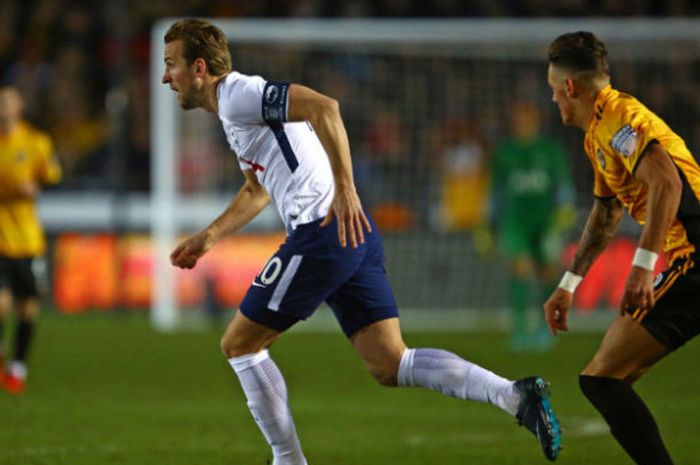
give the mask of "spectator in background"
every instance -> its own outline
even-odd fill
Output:
[[[492,230],[496,232],[498,249],[508,262],[509,300],[512,317],[512,345],[515,350],[532,349],[546,349],[551,345],[552,337],[538,308],[536,308],[537,324],[534,330],[530,330],[528,310],[531,304],[532,276],[538,293],[538,301],[545,299],[556,286],[557,266],[562,251],[564,231],[574,224],[573,188],[566,153],[558,143],[540,134],[540,117],[538,108],[532,103],[522,100],[513,105],[511,116],[511,137],[503,141],[495,150],[492,162],[491,210]]]
[[[439,219],[438,223],[441,229],[449,231],[470,230],[485,221],[488,172],[488,152],[487,145],[478,128],[468,120],[460,118],[444,125],[437,141],[433,143],[435,153],[439,153],[441,178],[439,195],[440,199]]]
[[[55,184],[61,179],[61,170],[53,152],[51,141],[47,135],[35,129],[21,119],[22,100],[18,89],[3,85],[0,89],[0,380],[8,392],[20,394],[24,389],[27,374],[26,359],[39,307],[37,285],[32,266],[34,261],[43,255],[45,247],[43,230],[35,210],[35,200],[39,194],[41,184]],[[14,341],[15,347],[12,360],[6,375],[3,370],[4,365],[3,322],[14,306],[17,313],[17,328]]]
[[[379,181],[379,187],[373,196],[375,201],[371,210],[375,220],[382,231],[404,231],[410,228],[413,223],[412,210],[408,203],[409,191],[415,187],[409,184],[411,170],[410,161],[408,155],[408,136],[406,128],[399,115],[399,111],[389,104],[376,109],[377,113],[373,117],[371,123],[366,127],[363,148],[369,156],[363,161],[371,163],[368,173],[359,173],[363,176],[370,175],[374,182]],[[365,190],[365,182],[361,189]],[[366,170],[368,166],[360,167]]]
[[[88,84],[81,75],[81,71],[88,65],[89,57],[84,51],[77,47],[69,47],[60,51],[55,62],[55,76],[52,86],[53,90],[48,101],[51,116],[50,131],[55,141],[57,154],[62,163],[67,175],[104,175],[108,173],[105,162],[109,135],[109,122],[101,105],[96,105],[90,94]],[[103,178],[100,182],[105,183]]]

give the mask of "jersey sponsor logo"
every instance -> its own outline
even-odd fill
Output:
[[[249,165],[253,171],[254,172],[259,171],[263,171],[266,169],[261,165],[256,163],[243,157],[239,156],[239,160]]]
[[[606,169],[606,161],[603,154],[602,150],[599,148],[597,148],[596,151],[597,158],[599,162],[601,169],[604,170]]]
[[[617,131],[613,136],[610,142],[612,148],[623,156],[628,157],[635,153],[639,140],[639,136],[632,126],[630,124],[626,124]]]

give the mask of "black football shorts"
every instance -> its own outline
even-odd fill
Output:
[[[670,267],[655,277],[654,288],[655,306],[651,309],[632,309],[628,311],[635,320],[639,322],[659,341],[671,350],[676,350],[700,332],[700,265],[696,262],[700,257],[695,256],[677,258]]]
[[[37,281],[32,268],[33,258],[18,258],[0,257],[0,288],[6,287],[10,289],[13,295],[17,298],[29,298],[38,296]]]

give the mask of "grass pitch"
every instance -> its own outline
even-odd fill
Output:
[[[40,325],[32,358],[28,392],[17,398],[0,391],[0,465],[213,464],[263,465],[270,454],[245,405],[237,379],[217,348],[221,329],[170,335],[153,333],[143,315],[105,314],[76,317],[45,316]],[[286,377],[299,433],[311,465],[465,465],[506,465],[547,463],[534,438],[497,407],[452,399],[421,389],[387,389],[374,384],[340,330],[335,333],[293,332],[284,336],[270,351]],[[554,405],[566,434],[559,464],[630,464],[596,413],[577,389],[577,374],[598,345],[600,334],[567,334],[560,338],[554,351],[543,354],[514,354],[508,350],[506,334],[478,333],[406,333],[405,338],[411,347],[444,347],[512,379],[538,373],[551,381]],[[678,465],[698,463],[700,430],[700,345],[695,341],[662,362],[636,386],[655,414],[666,441]]]

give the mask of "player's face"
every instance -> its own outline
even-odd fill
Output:
[[[9,87],[0,88],[0,134],[6,134],[12,131],[12,130],[21,117],[22,107],[22,99],[19,93],[16,89]]]
[[[565,73],[557,68],[550,64],[548,70],[548,83],[552,91],[552,101],[558,105],[560,111],[560,115],[563,123],[568,126],[574,124],[575,104],[575,100],[568,95],[566,77]]]
[[[183,55],[183,44],[182,40],[175,40],[166,44],[164,56],[165,70],[162,80],[162,84],[169,84],[171,89],[178,93],[178,102],[183,109],[191,109],[199,106],[197,96],[197,89],[194,83],[195,77],[191,68]]]

